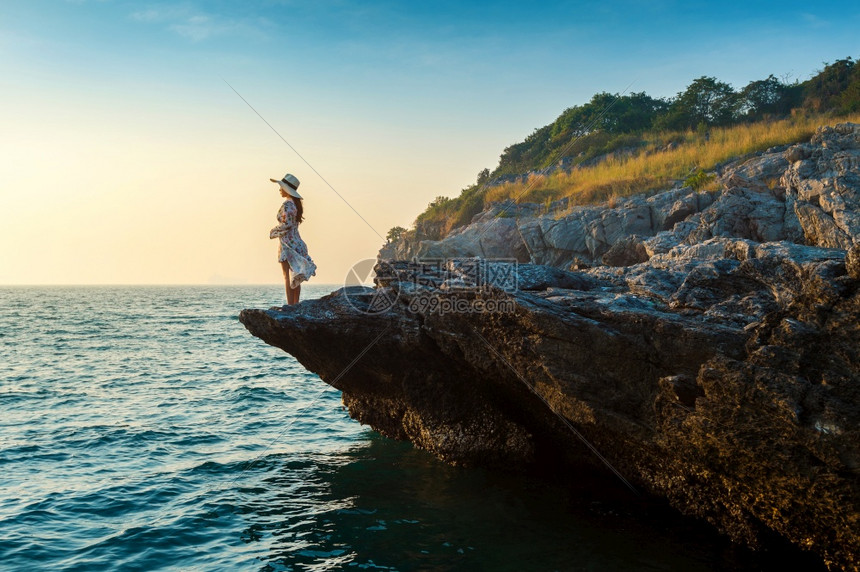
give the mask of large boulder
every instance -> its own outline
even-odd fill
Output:
[[[629,266],[646,261],[651,257],[642,239],[635,235],[630,235],[614,243],[612,247],[602,256],[602,263],[610,266]]]
[[[838,248],[848,248],[860,239],[860,125],[847,123],[819,129],[809,144],[792,148],[785,152],[797,161],[791,163],[781,179],[807,243],[813,245]]]

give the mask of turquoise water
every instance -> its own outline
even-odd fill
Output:
[[[563,484],[449,467],[406,444],[385,440],[350,419],[342,409],[339,394],[284,353],[250,336],[236,318],[240,309],[282,304],[283,289],[273,287],[0,287],[0,570],[633,570],[767,569],[771,563],[730,548],[719,538],[686,529],[686,524],[621,514],[606,505],[574,498]],[[307,285],[302,295],[316,298],[333,288]]]

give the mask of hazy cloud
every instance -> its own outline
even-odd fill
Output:
[[[159,5],[136,11],[130,15],[131,19],[142,23],[162,25],[167,29],[193,42],[200,42],[211,38],[225,36],[250,36],[258,38],[267,37],[267,29],[270,24],[265,18],[232,18],[206,12],[190,5]]]
[[[167,13],[172,10],[163,8],[162,9],[151,8],[144,10],[135,12],[130,15],[132,19],[143,22],[160,22],[166,20],[171,16]],[[173,9],[174,13],[177,10]]]
[[[830,23],[828,21],[813,14],[807,13],[800,14],[804,20],[813,28],[823,28],[829,26]]]

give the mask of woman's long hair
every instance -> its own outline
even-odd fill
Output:
[[[303,208],[302,199],[295,197],[291,195],[291,197],[296,206],[297,211],[296,216],[297,223],[301,223],[303,220]]]

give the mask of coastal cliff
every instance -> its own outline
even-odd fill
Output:
[[[858,153],[860,126],[848,123],[819,129],[809,142],[767,151],[745,161],[736,161],[719,168],[720,192],[699,192],[689,187],[675,188],[648,196],[641,195],[615,200],[612,205],[569,206],[566,198],[548,207],[532,203],[517,204],[510,201],[493,205],[473,218],[470,224],[457,228],[441,240],[424,240],[407,237],[383,246],[379,258],[400,260],[462,257],[511,258],[524,262],[567,268],[573,263],[623,265],[646,261],[652,256],[669,253],[674,247],[695,245],[713,237],[741,238],[757,242],[784,241],[834,248],[847,249],[860,234],[860,171]]]
[[[810,142],[772,151],[723,169],[719,193],[700,193],[685,187],[596,207],[574,207],[561,215],[541,214],[536,205],[496,205],[440,241],[391,243],[380,253],[375,288],[352,287],[291,307],[242,311],[239,318],[252,334],[294,355],[303,365],[340,391],[352,417],[391,438],[407,440],[450,463],[527,470],[552,468],[576,479],[605,474],[601,487],[619,487],[666,500],[681,513],[707,521],[739,543],[765,547],[775,535],[815,553],[832,569],[860,569],[860,168],[860,125],[845,124],[820,130]]]

